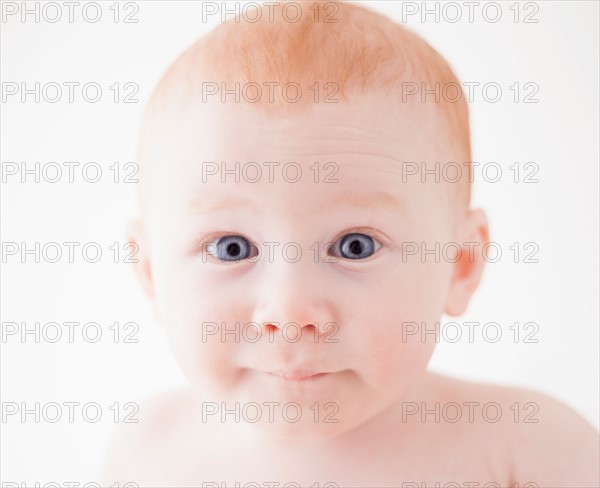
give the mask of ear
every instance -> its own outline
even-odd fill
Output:
[[[128,241],[136,246],[137,253],[136,256],[137,260],[134,264],[134,269],[145,293],[150,299],[154,300],[154,287],[150,259],[149,241],[141,220],[137,219],[130,222],[127,227],[127,233]]]
[[[461,249],[460,258],[453,265],[453,272],[445,304],[444,311],[447,315],[454,316],[461,315],[466,309],[471,298],[481,279],[485,262],[482,250],[489,241],[489,232],[487,218],[482,209],[468,210],[468,212],[458,239]]]

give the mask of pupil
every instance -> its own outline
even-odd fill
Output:
[[[360,254],[362,249],[362,247],[360,241],[354,239],[350,245],[350,249],[352,253],[356,254]]]
[[[237,256],[240,252],[240,246],[236,243],[232,243],[227,246],[227,251],[232,255]]]

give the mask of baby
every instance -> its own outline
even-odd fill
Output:
[[[266,5],[218,26],[177,59],[154,91],[143,118],[139,158],[142,168],[140,191],[141,219],[131,226],[130,239],[140,245],[137,273],[164,326],[179,366],[190,380],[191,388],[166,394],[140,407],[139,423],[122,426],[110,448],[105,476],[106,485],[132,483],[146,487],[497,487],[598,487],[598,433],[568,406],[537,392],[452,379],[426,370],[436,342],[436,326],[442,314],[462,315],[483,274],[484,260],[480,250],[489,240],[484,211],[470,207],[470,139],[466,100],[425,94],[459,84],[445,60],[421,38],[383,16],[360,6],[333,1]],[[422,178],[413,171],[421,162],[440,163],[440,178]],[[434,249],[452,249],[440,260]],[[451,162],[455,171],[443,171]]]

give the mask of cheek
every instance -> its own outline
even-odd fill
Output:
[[[360,338],[355,342],[356,352],[362,359],[361,367],[366,381],[382,389],[391,387],[398,395],[408,387],[414,378],[424,370],[436,345],[434,332],[442,314],[445,294],[451,270],[447,263],[412,263],[408,262],[397,266],[387,279],[369,293],[369,297],[358,306],[355,311],[357,330],[360,330]],[[360,324],[369,324],[365,327],[359,327]]]
[[[193,385],[205,387],[212,391],[218,389],[231,387],[237,380],[238,371],[234,367],[238,349],[241,343],[240,327],[236,327],[236,321],[240,322],[242,316],[236,305],[236,300],[232,300],[230,288],[212,283],[205,283],[206,279],[201,275],[201,265],[196,267],[192,261],[176,262],[158,259],[153,267],[156,299],[161,323],[164,327],[177,363]]]

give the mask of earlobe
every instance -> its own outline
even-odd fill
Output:
[[[127,227],[127,233],[128,241],[134,243],[137,247],[137,260],[134,264],[134,269],[145,293],[150,299],[154,299],[154,290],[150,260],[149,244],[145,230],[141,221],[137,219],[130,222]]]
[[[482,250],[489,242],[489,229],[485,212],[481,209],[475,209],[468,212],[458,244],[461,248],[460,257],[453,265],[453,272],[445,304],[444,313],[451,316],[457,316],[464,313],[473,294],[480,282],[482,276],[485,263]]]

